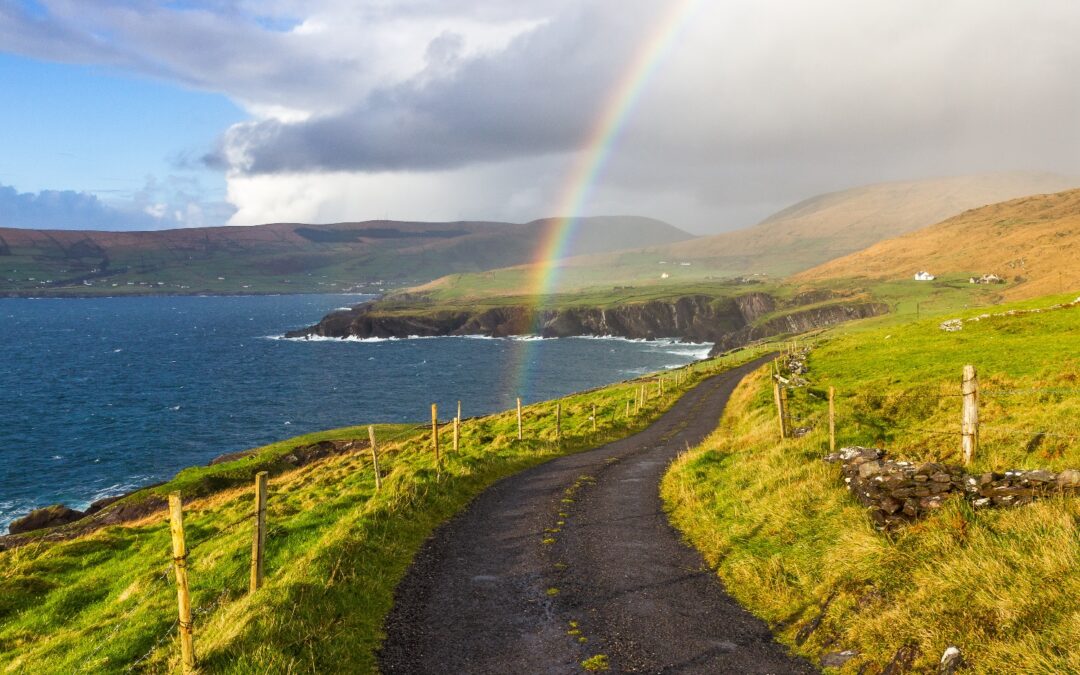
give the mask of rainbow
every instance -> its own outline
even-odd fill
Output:
[[[559,275],[559,259],[563,257],[576,229],[578,219],[607,163],[624,128],[642,94],[665,55],[674,43],[701,0],[674,0],[657,25],[656,29],[640,48],[617,83],[588,135],[583,151],[579,153],[557,202],[555,213],[561,214],[550,222],[541,236],[540,246],[529,270],[527,292],[534,302],[534,314],[537,318],[557,283]],[[528,380],[531,353],[530,342],[525,342],[520,346],[518,373],[518,391],[524,393]],[[534,332],[538,332],[539,326],[533,325]]]

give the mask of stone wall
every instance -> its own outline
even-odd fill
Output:
[[[1021,470],[970,474],[957,466],[932,462],[918,463],[886,459],[886,451],[876,448],[846,447],[826,457],[825,462],[840,463],[845,482],[858,501],[868,508],[869,513],[877,527],[886,528],[913,521],[942,506],[947,498],[956,495],[969,500],[975,508],[1010,506],[1026,504],[1037,498],[1056,494],[1080,492],[1080,471],[1070,469],[1057,473],[1044,470]]]

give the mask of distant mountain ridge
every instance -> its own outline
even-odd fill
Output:
[[[911,279],[916,272],[925,270],[939,276],[995,274],[1006,281],[1000,287],[1002,295],[1009,298],[1025,298],[1080,289],[1080,188],[1051,194],[1034,195],[972,209],[936,224],[877,244],[864,250],[826,263],[795,276],[793,280],[808,282],[842,278]]]
[[[874,184],[815,196],[783,209],[750,228],[663,247],[661,251],[665,256],[698,261],[722,273],[737,274],[765,273],[774,276],[791,274],[945,219],[972,208],[1033,194],[1054,192],[1080,186],[1080,180],[1042,173],[1002,173]]]
[[[0,294],[196,293],[353,291],[427,281],[448,274],[479,271],[530,262],[555,221],[546,219],[520,224],[485,221],[427,222],[379,221],[327,224],[278,223],[262,225],[129,232],[0,228]],[[582,218],[565,252],[569,255],[587,255],[629,247],[664,244],[691,238],[689,234],[659,220],[629,216]]]
[[[1080,180],[1051,174],[1015,172],[874,184],[815,196],[783,209],[750,228],[672,243],[610,253],[566,258],[559,266],[557,293],[616,285],[647,285],[747,277],[756,279],[785,277],[947,218],[965,210],[1026,195],[1053,192],[1080,185]],[[531,273],[522,267],[438,280],[418,290],[454,297],[512,295],[530,292]]]

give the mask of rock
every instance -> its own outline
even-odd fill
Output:
[[[67,524],[77,521],[86,515],[82,512],[71,509],[62,504],[57,504],[32,511],[27,515],[13,521],[9,526],[9,534],[18,534]]]
[[[1064,488],[1071,487],[1080,486],[1080,471],[1072,469],[1068,469],[1058,473],[1057,482],[1059,486]]]
[[[882,471],[882,465],[880,461],[875,460],[859,465],[859,476],[865,479],[880,474]]]
[[[948,332],[955,332],[963,329],[963,319],[951,319],[943,322],[939,326],[941,330]]]
[[[108,506],[124,498],[125,495],[115,495],[117,496],[106,497],[92,502],[84,515],[88,516],[96,513]]]
[[[935,482],[942,483],[949,483],[952,481],[952,477],[948,474],[943,472],[938,472],[930,476],[930,480]]]
[[[878,459],[884,455],[884,451],[874,448],[867,448],[859,446],[842,447],[840,450],[826,457],[824,461],[831,462],[851,462],[860,458],[868,460]]]
[[[922,498],[919,502],[919,507],[924,510],[940,508],[944,502],[944,498],[940,495]]]
[[[1057,474],[1054,473],[1047,470],[1034,470],[1026,473],[1024,476],[1027,480],[1035,482],[1044,483],[1055,482],[1057,478]]]
[[[905,500],[903,508],[903,513],[912,518],[916,517],[918,514],[918,505],[919,503],[915,498]]]
[[[953,485],[949,483],[934,482],[929,484],[929,490],[931,494],[943,494],[952,491]]]
[[[902,503],[891,497],[887,497],[881,501],[881,509],[889,514],[893,514],[902,509]]]
[[[858,652],[854,650],[843,650],[845,651],[831,652],[826,654],[821,657],[821,666],[826,667],[839,668],[858,655]]]
[[[956,672],[963,664],[963,659],[961,651],[956,646],[949,646],[944,652],[940,660],[938,671],[939,675],[951,675]]]

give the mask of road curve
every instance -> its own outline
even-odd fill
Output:
[[[816,670],[777,644],[765,624],[737,605],[697,552],[683,543],[663,512],[657,488],[665,469],[681,450],[699,443],[714,430],[728,398],[740,379],[764,362],[760,360],[701,382],[649,428],[635,435],[586,452],[556,459],[502,480],[478,496],[465,511],[436,530],[420,551],[396,592],[395,605],[385,623],[386,639],[379,655],[384,673],[582,673],[581,661],[603,654],[612,671],[650,673],[810,673]]]

